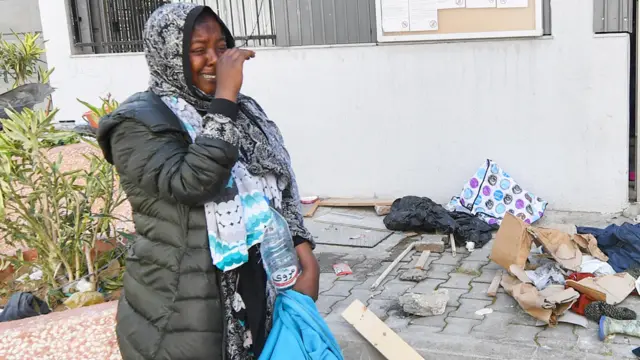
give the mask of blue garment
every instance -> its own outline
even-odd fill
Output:
[[[616,225],[611,225],[604,229],[584,227],[577,227],[578,234],[591,234],[596,237],[598,246],[609,258],[608,262],[616,272],[623,272],[631,268],[640,268],[640,224],[632,224],[626,223],[620,226]]]
[[[289,360],[293,359],[300,360],[343,360],[342,353],[336,340],[310,297],[293,290],[289,290],[277,296],[274,309],[273,326],[258,360]]]

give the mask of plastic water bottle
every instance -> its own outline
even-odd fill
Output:
[[[265,235],[260,247],[263,264],[269,279],[278,291],[285,291],[293,287],[301,273],[301,269],[299,263],[287,222],[276,210],[272,209],[273,217],[265,229]]]

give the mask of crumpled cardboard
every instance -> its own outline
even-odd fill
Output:
[[[504,218],[496,236],[495,242],[490,256],[491,260],[506,269],[509,269],[511,265],[515,265],[524,270],[530,252],[533,239],[527,230],[529,226],[519,219],[507,212]]]
[[[568,310],[579,297],[579,293],[572,288],[566,289],[561,285],[551,285],[539,292],[528,278],[525,272],[516,265],[513,265],[509,270],[517,275],[515,276],[504,274],[501,283],[506,292],[516,300],[523,310],[536,319],[552,326],[557,325],[559,317]]]
[[[590,235],[571,234],[556,229],[534,228],[516,217],[508,213],[504,218],[496,237],[491,256],[491,260],[508,270],[512,264],[524,269],[531,250],[531,244],[534,243],[542,247],[557,262],[564,268],[573,271],[579,271],[582,263],[582,251],[604,261],[608,261],[608,257],[598,248],[596,239]]]
[[[605,301],[611,305],[617,305],[627,298],[635,288],[636,280],[630,275],[626,273],[620,273],[616,274],[592,278],[586,278],[578,282],[567,280],[566,285],[577,290],[579,292],[587,295],[597,301]]]

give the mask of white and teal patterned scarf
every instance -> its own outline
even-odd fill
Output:
[[[214,265],[225,272],[236,268],[248,261],[248,249],[253,246],[262,242],[264,237],[264,229],[273,217],[271,202],[278,209],[281,205],[281,194],[278,189],[276,177],[270,173],[263,176],[253,176],[242,162],[238,161],[231,170],[231,176],[226,187],[219,196],[219,200],[205,204],[205,215],[210,249]],[[180,119],[193,141],[198,135],[203,134],[203,119],[195,108],[181,98],[164,96],[162,100]],[[222,116],[208,114],[204,117]],[[217,119],[225,122],[231,119]]]

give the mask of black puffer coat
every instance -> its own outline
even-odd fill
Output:
[[[132,96],[113,113],[101,121],[98,133],[98,140],[106,159],[114,164],[120,176],[121,184],[132,206],[137,236],[127,257],[127,268],[124,277],[124,294],[120,301],[117,318],[117,332],[121,353],[125,359],[164,359],[183,360],[192,359],[215,360],[224,358],[224,338],[223,309],[219,287],[219,276],[210,256],[203,204],[213,197],[229,178],[231,169],[238,157],[237,149],[223,140],[199,137],[192,143],[188,133],[183,128],[180,121],[158,96],[149,91]],[[223,102],[217,111],[223,115],[228,110]]]

